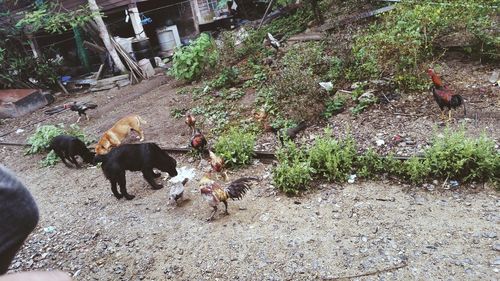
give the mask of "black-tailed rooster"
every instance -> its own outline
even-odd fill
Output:
[[[90,103],[77,103],[76,101],[71,104],[65,104],[64,107],[65,109],[68,108],[73,111],[78,112],[79,117],[78,118],[76,122],[78,123],[82,117],[83,116],[85,116],[86,119],[89,120],[89,118],[86,113],[87,110],[91,109],[95,109],[97,106],[96,104]]]
[[[217,210],[217,206],[221,201],[225,206],[225,210],[224,214],[228,215],[227,204],[227,199],[241,199],[251,187],[251,183],[259,179],[252,177],[244,177],[236,180],[232,182],[226,187],[222,187],[221,185],[210,178],[210,175],[206,175],[199,181],[199,188],[202,196],[208,203],[213,209],[213,210],[210,216],[207,220],[208,221],[212,220]]]
[[[433,69],[428,69],[428,74],[432,80],[433,84],[430,88],[434,98],[440,108],[441,112],[441,118],[444,119],[444,107],[448,108],[448,121],[452,120],[452,116],[451,109],[459,107],[463,104],[464,112],[464,117],[466,114],[466,109],[465,104],[463,98],[459,95],[454,93],[448,86],[444,84],[439,76],[435,73]]]

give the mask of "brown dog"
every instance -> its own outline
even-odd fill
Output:
[[[131,129],[138,133],[140,137],[140,141],[144,141],[144,135],[140,125],[147,123],[138,115],[130,115],[121,119],[113,125],[114,126],[105,132],[95,147],[95,151],[97,155],[107,154],[112,148],[120,145],[122,140],[126,138]]]

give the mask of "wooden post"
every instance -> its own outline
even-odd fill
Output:
[[[198,19],[197,10],[199,13],[197,2],[197,0],[189,0],[192,14],[193,23],[196,31],[196,34],[198,34],[200,33],[199,28],[199,23]]]
[[[193,14],[193,18],[197,18],[196,19],[197,30],[199,30],[199,23],[201,19],[201,15],[200,10],[198,4],[198,0],[191,0],[193,4],[193,9],[194,7],[195,13]]]
[[[141,20],[139,11],[138,10],[137,6],[134,2],[128,6],[129,15],[133,28],[135,35],[137,39],[142,39],[147,37],[144,31]]]
[[[91,11],[95,13],[94,20],[95,21],[99,31],[99,34],[106,48],[114,62],[117,68],[123,73],[128,73],[124,65],[120,59],[116,50],[113,46],[110,40],[110,36],[108,32],[107,28],[102,19],[99,8],[96,3],[96,0],[88,0],[89,6]]]

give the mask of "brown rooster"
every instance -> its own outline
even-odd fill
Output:
[[[200,130],[198,129],[194,129],[194,133],[191,139],[190,146],[191,144],[191,147],[201,153],[204,149],[207,144],[207,142],[204,136]]]
[[[435,73],[433,69],[428,69],[428,74],[432,80],[433,84],[430,88],[434,98],[440,108],[441,112],[441,118],[444,119],[444,108],[447,107],[448,109],[448,121],[452,120],[452,114],[451,110],[460,106],[463,105],[464,111],[464,117],[466,114],[466,109],[465,104],[463,98],[459,95],[454,93],[448,86],[444,84],[439,76]]]
[[[208,203],[213,209],[213,210],[210,216],[207,220],[208,221],[212,220],[217,210],[217,206],[221,201],[225,206],[225,210],[224,214],[227,215],[229,214],[227,210],[227,199],[240,200],[251,187],[251,181],[258,181],[258,179],[253,177],[244,177],[231,182],[228,186],[224,188],[219,184],[210,178],[210,174],[205,174],[202,178],[199,183],[199,188],[202,196]]]
[[[188,125],[191,130],[194,135],[195,130],[196,118],[189,113],[187,113],[185,117],[185,121],[186,125]]]

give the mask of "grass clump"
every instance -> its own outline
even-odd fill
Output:
[[[330,181],[345,182],[352,171],[354,162],[356,157],[356,146],[353,138],[348,138],[342,141],[338,141],[331,136],[332,132],[328,128],[325,132],[325,136],[316,141],[312,147],[309,150],[308,154],[311,167],[315,169],[317,175],[325,178]]]
[[[288,195],[296,195],[307,188],[308,184],[312,181],[312,174],[316,171],[312,168],[306,153],[295,145],[292,141],[287,141],[284,145],[277,150],[276,154],[279,164],[272,170],[274,185],[280,190]]]
[[[233,127],[227,132],[220,136],[215,146],[215,152],[223,158],[225,162],[228,167],[232,167],[250,164],[253,157],[253,151],[255,143],[256,137],[252,132],[247,132],[238,127]]]

